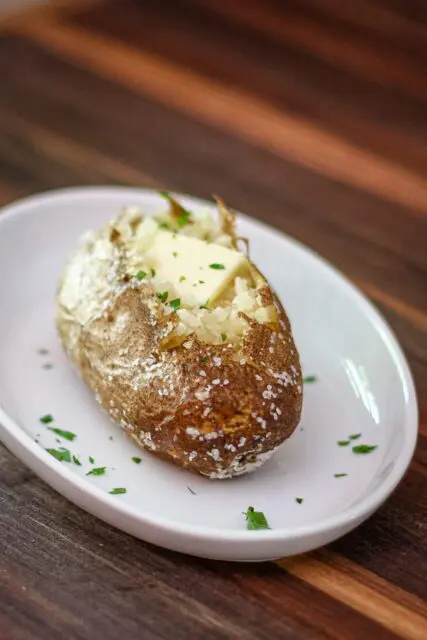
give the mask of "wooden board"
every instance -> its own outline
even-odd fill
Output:
[[[82,0],[33,9],[0,23],[0,205],[38,191],[79,184],[118,184],[167,187],[205,197],[218,192],[232,205],[289,233],[323,254],[358,284],[386,316],[405,348],[418,387],[421,417],[419,444],[409,472],[390,500],[365,525],[328,548],[306,556],[258,566],[244,566],[198,560],[163,551],[130,538],[77,509],[42,483],[6,450],[0,447],[0,636],[6,640],[109,639],[317,639],[402,638],[422,640],[427,637],[427,87],[427,9],[422,1],[258,0],[104,0]]]

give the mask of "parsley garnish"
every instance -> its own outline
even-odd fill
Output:
[[[46,424],[52,423],[54,419],[52,415],[48,414],[47,414],[39,418],[41,423]]]
[[[141,459],[140,457],[135,457],[137,456],[131,458],[131,460],[136,464],[140,464],[142,460]]]
[[[303,502],[303,498],[298,497],[296,498],[295,499],[296,503],[298,504],[302,504]]]
[[[220,263],[213,263],[208,266],[212,269],[219,270],[223,270],[225,269],[225,265]]]
[[[156,274],[156,273],[155,269],[151,268],[150,270],[151,272],[151,276],[154,278]]]
[[[77,457],[77,456],[73,455],[72,458],[72,459],[74,463],[75,464],[79,466],[81,466],[82,463],[80,461]]]
[[[179,255],[178,254],[175,250],[172,254],[175,258]]]
[[[207,360],[208,359],[207,356],[203,355],[205,356],[201,356],[201,362],[205,363]]]
[[[59,461],[64,462],[71,462],[71,455],[69,450],[61,447],[62,448],[57,449],[49,448],[45,450]]]
[[[106,471],[106,467],[99,467],[91,469],[89,472],[86,473],[87,476],[93,475],[94,476],[99,476],[104,475]]]
[[[72,433],[72,432],[59,429],[60,428],[49,427],[48,429],[59,436],[64,438],[70,441],[72,441],[77,437],[76,434]]]
[[[348,476],[348,474],[346,473],[338,473],[334,474],[335,479],[336,478],[339,478]]]
[[[228,336],[224,333],[221,333],[221,338],[223,342],[226,341],[227,337]]]
[[[38,348],[38,354],[41,355],[48,355],[49,353],[49,351],[48,350],[44,348],[40,348],[39,350]]]
[[[177,310],[179,309],[181,304],[181,301],[178,297],[177,299],[171,300],[169,303],[171,307],[175,310]]]
[[[304,385],[305,384],[309,383],[313,383],[317,381],[317,377],[313,375],[302,378],[304,379],[303,380]]]
[[[109,490],[109,494],[113,495],[124,494],[127,492],[126,488],[115,488],[110,491]]]
[[[354,446],[352,449],[353,453],[358,454],[367,454],[377,449],[377,445],[370,445],[362,444],[360,445]]]
[[[92,464],[94,464],[95,460],[94,459],[92,456],[89,456],[89,462]]]
[[[156,294],[158,299],[162,302],[165,303],[167,300],[168,296],[168,292],[166,290],[165,292]]]
[[[184,275],[180,276],[179,281],[180,282],[182,282],[186,280],[186,276],[182,276]]]
[[[350,441],[348,440],[342,440],[337,442],[338,446],[343,447],[349,445]]]
[[[348,436],[349,440],[356,440],[360,438],[362,434],[360,433],[356,434],[353,434]]]
[[[49,370],[53,368],[53,364],[49,363],[46,363],[42,365],[42,369]]]
[[[168,222],[163,221],[158,224],[159,228],[168,229],[170,228],[170,226]]]
[[[267,520],[263,512],[259,512],[255,511],[253,507],[249,506],[247,512],[243,512],[246,517],[247,525],[247,529],[250,530],[268,529],[270,528],[268,524]]]
[[[147,272],[141,270],[137,272],[135,276],[138,280],[142,280],[143,279],[147,276]]]
[[[187,212],[187,211],[181,215],[177,220],[177,223],[178,227],[182,227],[186,225],[188,223],[190,216],[190,212]]]
[[[202,280],[199,280],[198,282],[199,284],[203,284],[206,282]]]

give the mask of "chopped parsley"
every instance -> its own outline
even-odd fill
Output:
[[[208,310],[208,308],[207,304],[203,304],[205,305],[200,305],[199,309],[200,307],[200,309],[204,309]]]
[[[104,475],[106,471],[106,467],[99,467],[91,469],[89,472],[86,473],[87,476],[100,476]]]
[[[225,269],[225,265],[220,263],[213,263],[209,265],[209,268],[216,270],[223,270]]]
[[[221,333],[221,338],[223,342],[227,340],[227,335],[225,333]]]
[[[186,211],[177,219],[177,223],[178,227],[182,227],[186,225],[189,221],[190,217],[190,212]]]
[[[188,491],[192,494],[195,495],[197,495],[195,491],[193,490],[192,489],[190,486],[187,486]]]
[[[147,275],[147,272],[143,271],[144,270],[140,270],[136,273],[135,277],[139,280],[140,280],[144,279]]]
[[[56,449],[50,448],[46,449],[46,451],[59,461],[64,462],[71,462],[71,454],[69,450],[61,447],[62,448]]]
[[[202,363],[205,363],[207,361],[208,357],[206,355],[202,355],[200,359]]]
[[[113,489],[109,491],[109,494],[113,495],[124,494],[127,492],[126,488],[113,488]]]
[[[168,229],[170,229],[170,224],[168,222],[164,221],[158,224],[159,228]]]
[[[135,457],[137,456],[131,458],[131,460],[136,464],[140,464],[142,460],[140,457]]]
[[[182,282],[186,280],[186,276],[182,275],[181,275],[179,279],[179,282]]]
[[[49,363],[46,363],[42,365],[42,369],[47,370],[49,370],[53,368],[53,364]]]
[[[317,377],[313,375],[311,375],[303,378],[303,382],[304,384],[313,383],[317,381]]]
[[[48,424],[54,421],[53,415],[47,414],[39,418],[41,423],[46,424]]]
[[[154,278],[156,276],[156,272],[155,269],[151,268],[150,270],[151,272],[151,276]]]
[[[356,434],[352,434],[348,436],[349,440],[356,440],[360,438],[362,434],[360,433]]]
[[[296,503],[300,505],[301,504],[303,503],[303,498],[297,497],[295,499]]]
[[[77,437],[76,434],[72,433],[72,432],[59,429],[60,428],[49,427],[48,429],[57,435],[70,441],[72,441]]]
[[[339,478],[348,476],[348,474],[346,473],[338,473],[334,474],[335,479],[336,478]]]
[[[77,456],[73,455],[72,458],[72,459],[74,463],[75,464],[79,466],[81,466],[82,463],[80,461],[77,457]]]
[[[171,300],[169,303],[171,307],[175,310],[177,310],[180,308],[181,304],[181,301],[178,297],[177,299]]]
[[[342,440],[337,442],[338,446],[342,447],[347,446],[351,443],[350,442],[349,440]]]
[[[263,512],[254,511],[254,507],[249,506],[247,510],[244,514],[246,518],[247,525],[247,529],[250,530],[268,529],[270,528],[268,524],[267,520]]]
[[[95,462],[94,458],[91,456],[89,456],[89,462],[92,464],[96,463]]]
[[[162,302],[165,303],[167,300],[168,296],[168,292],[166,291],[164,291],[164,292],[156,294],[158,299]]]
[[[49,353],[49,351],[48,350],[44,348],[40,348],[39,350],[38,348],[38,354],[41,355],[48,355]]]
[[[205,281],[201,280],[199,280],[198,283],[201,284],[205,284]]]
[[[176,258],[178,256],[178,252],[175,251],[171,254]]]
[[[367,454],[377,449],[377,445],[370,445],[362,444],[360,445],[354,446],[352,449],[353,453],[358,454]]]

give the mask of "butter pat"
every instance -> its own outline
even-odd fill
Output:
[[[249,272],[249,265],[245,256],[237,251],[192,237],[172,233],[165,230],[160,230],[145,255],[147,262],[155,269],[157,281],[171,282],[182,301],[191,300],[198,306],[213,304],[234,280],[238,276],[247,276]]]

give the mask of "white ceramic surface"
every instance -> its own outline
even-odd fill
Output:
[[[116,188],[86,188],[50,192],[8,206],[0,216],[0,435],[6,446],[56,490],[92,514],[133,535],[165,547],[205,557],[232,560],[262,560],[300,553],[327,543],[357,526],[385,500],[400,480],[413,454],[417,430],[417,408],[413,383],[405,358],[391,331],[370,303],[345,279],[311,251],[275,231],[241,215],[239,222],[240,233],[251,240],[251,255],[271,281],[289,312],[305,375],[315,374],[319,381],[306,385],[302,423],[296,433],[264,467],[249,476],[226,481],[210,481],[176,468],[137,449],[103,413],[64,356],[53,323],[55,289],[64,262],[82,232],[112,218],[124,204],[139,204],[146,213],[157,212],[164,202],[151,190]],[[61,442],[81,459],[82,466],[57,462],[44,448],[61,446],[38,417],[53,413],[55,425],[78,434],[74,443]],[[247,531],[243,513],[250,504],[266,514],[272,530]],[[375,451],[367,455],[354,455],[351,446],[341,447],[336,443],[355,433],[364,434],[356,443],[379,445]],[[87,477],[90,456],[95,457],[95,466],[108,466],[103,477]],[[125,495],[108,495],[113,487],[126,487]],[[188,207],[206,206],[198,200],[184,198]],[[130,460],[135,454],[143,459],[139,466]],[[335,473],[347,473],[347,477],[335,478]],[[39,349],[47,349],[50,353],[41,356]]]

